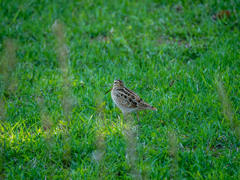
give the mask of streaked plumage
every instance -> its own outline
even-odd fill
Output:
[[[115,104],[122,110],[124,117],[129,113],[137,111],[146,110],[153,110],[157,111],[158,110],[151,105],[142,100],[136,93],[129,89],[125,87],[123,81],[121,80],[115,80],[113,84],[107,85],[109,86],[113,85],[113,89],[112,87],[107,93],[110,91],[111,91],[111,96]]]

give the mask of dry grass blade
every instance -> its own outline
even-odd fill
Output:
[[[1,98],[0,101],[0,119],[2,122],[5,118],[5,104],[3,100]]]
[[[132,116],[128,115],[126,119],[127,124],[126,125],[123,134],[124,132],[126,143],[126,160],[130,166],[132,179],[143,179],[143,178],[139,169],[138,165],[139,155],[137,151],[137,139],[138,133],[137,126],[134,127],[133,124],[134,122]]]
[[[17,80],[14,76],[14,73],[16,61],[16,45],[14,41],[15,40],[7,39],[4,42],[4,46],[5,48],[4,53],[2,58],[2,62],[0,64],[0,74],[2,77],[2,86],[4,90],[4,95],[7,97],[15,93],[16,83],[17,85]],[[0,97],[0,123],[1,123],[6,119],[6,110],[5,105],[6,107],[5,101],[3,97]],[[3,166],[4,162],[4,150],[3,146],[5,145],[1,142],[0,143],[0,179],[4,177],[2,174],[3,174],[4,168]],[[1,124],[0,125],[0,135],[3,134],[4,134],[4,130],[1,128]]]
[[[222,105],[223,113],[224,116],[228,123],[230,127],[234,132],[239,141],[240,139],[240,126],[239,122],[235,119],[234,115],[234,111],[232,107],[231,102],[223,85],[223,82],[219,79],[214,80],[216,81],[217,91],[218,91],[220,100]]]
[[[57,21],[55,21],[52,27],[53,32],[54,32],[57,39],[58,45],[57,43],[58,49],[58,55],[60,71],[62,76],[63,81],[61,87],[62,85],[62,95],[61,102],[64,115],[64,121],[65,119],[68,123],[64,126],[64,130],[62,134],[64,147],[63,148],[63,155],[62,159],[65,165],[69,165],[69,164],[71,160],[71,154],[70,135],[67,128],[68,128],[72,109],[72,106],[74,99],[72,95],[71,88],[71,82],[69,76],[68,58],[68,54],[69,52],[66,45],[65,34],[65,25]]]
[[[174,130],[168,132],[169,146],[169,151],[171,158],[172,156],[171,169],[171,175],[172,179],[178,179],[178,168],[179,170],[178,165],[178,141],[177,134]]]
[[[2,75],[3,79],[3,83],[5,90],[5,95],[8,96],[11,94],[15,93],[15,89],[17,84],[17,80],[14,76],[14,73],[16,61],[16,43],[11,39],[7,39],[4,41],[4,45],[5,49],[4,53],[0,67],[0,74]]]

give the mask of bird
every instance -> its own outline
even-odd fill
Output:
[[[123,113],[124,119],[125,119],[128,114],[132,112],[135,112],[143,110],[152,110],[156,111],[158,110],[151,105],[147,103],[139,97],[139,95],[127,88],[125,86],[122,80],[118,79],[116,81],[115,79],[113,84],[105,85],[106,86],[113,86],[110,90],[105,93],[106,94],[111,91],[111,95],[112,99],[116,105],[120,108]],[[138,120],[139,122],[139,117],[137,113]]]

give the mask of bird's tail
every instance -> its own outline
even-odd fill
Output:
[[[153,107],[152,106],[151,110],[157,111],[157,109]]]

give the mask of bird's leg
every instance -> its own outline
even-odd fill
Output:
[[[136,113],[138,120],[138,125],[141,125],[141,122],[140,121],[138,112],[136,112]]]
[[[136,112],[138,120],[139,123],[140,119],[139,121],[139,116],[138,112]]]
[[[124,112],[126,113],[123,113],[125,123],[126,121],[127,123],[129,113],[128,112]]]
[[[147,110],[146,112],[145,110],[143,115],[144,117],[147,113]]]
[[[123,113],[124,119],[122,120],[126,121],[127,113]]]

